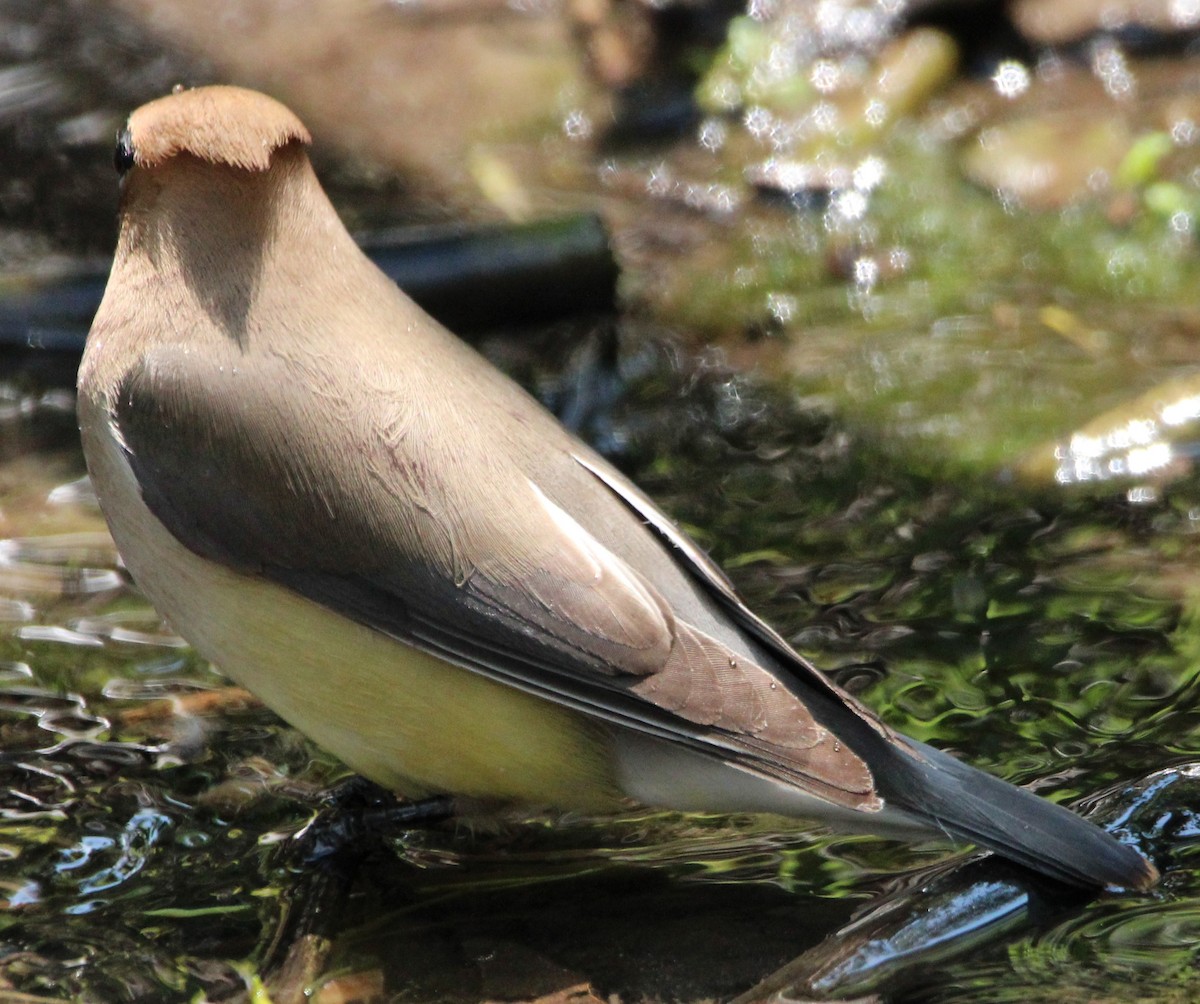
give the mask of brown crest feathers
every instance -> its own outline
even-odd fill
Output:
[[[231,86],[209,86],[174,93],[142,106],[131,115],[128,126],[135,164],[147,167],[158,166],[177,154],[186,153],[211,163],[261,171],[268,168],[274,151],[292,141],[310,144],[311,136],[299,119],[284,105],[261,93]]]

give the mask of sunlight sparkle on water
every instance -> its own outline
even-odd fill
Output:
[[[1183,30],[1196,27],[1200,22],[1200,0],[1171,0],[1168,7],[1169,17],[1173,25],[1178,29]]]
[[[875,155],[866,156],[853,170],[853,179],[854,187],[863,192],[869,192],[878,186],[884,179],[887,173],[887,162],[882,158]]]
[[[1200,418],[1200,395],[1192,395],[1166,405],[1161,409],[1160,414],[1161,421],[1168,426],[1176,426]]]
[[[817,59],[812,65],[810,72],[810,81],[816,90],[823,94],[827,94],[835,90],[841,82],[843,73],[841,64],[837,60],[827,59]]]
[[[1122,49],[1110,41],[1095,44],[1092,54],[1092,70],[1110,97],[1115,99],[1132,98],[1136,90],[1136,80]]]
[[[1012,99],[1020,96],[1028,90],[1030,83],[1030,74],[1027,68],[1017,60],[1005,60],[1000,63],[991,79],[998,94],[1005,98]]]
[[[1162,423],[1151,419],[1133,419],[1100,436],[1076,433],[1065,447],[1059,447],[1055,452],[1058,463],[1055,478],[1061,484],[1102,481],[1118,477],[1137,477],[1162,472],[1177,458],[1171,444],[1160,437],[1163,425],[1177,425],[1196,417],[1200,412],[1200,401],[1193,396],[1162,410]]]

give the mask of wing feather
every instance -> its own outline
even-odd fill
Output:
[[[149,508],[189,549],[249,574],[264,575],[318,602],[448,661],[616,724],[675,741],[855,809],[879,809],[871,773],[859,756],[815,719],[793,687],[763,666],[679,617],[652,583],[600,542],[524,474],[511,457],[470,449],[476,438],[421,428],[421,415],[393,416],[386,401],[347,409],[348,392],[299,398],[282,357],[258,368],[254,386],[239,386],[237,369],[176,352],[168,360],[150,359],[125,379],[116,408],[119,428]],[[365,427],[342,424],[365,412],[373,418]],[[631,519],[629,533],[649,532]]]

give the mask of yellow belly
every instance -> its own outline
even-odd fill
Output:
[[[84,443],[90,469],[116,544],[139,587],[186,640],[224,672],[256,694],[277,714],[371,780],[408,795],[444,793],[596,811],[614,807],[619,801],[607,731],[584,716],[443,662],[345,618],[278,585],[230,571],[185,549],[145,507],[132,473],[107,425],[84,422]]]

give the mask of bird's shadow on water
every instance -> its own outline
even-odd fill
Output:
[[[474,1002],[481,1000],[532,1000],[586,985],[598,997],[616,994],[623,1000],[693,1000],[730,998],[788,961],[803,946],[815,944],[831,925],[847,920],[855,903],[794,894],[771,884],[731,884],[679,880],[659,868],[594,863],[589,867],[463,859],[453,873],[413,873],[395,863],[371,857],[345,891],[344,930],[333,939],[332,954],[318,968],[335,970],[351,959],[375,959],[387,988],[405,999]],[[311,872],[292,891],[289,910],[314,915],[331,914],[328,874]],[[292,968],[289,957],[307,952],[307,935],[299,932],[289,946],[282,946],[268,981]]]
[[[1118,891],[1080,890],[1056,883],[990,855],[967,853],[860,885],[849,899],[786,889],[778,882],[722,882],[717,872],[605,862],[603,853],[555,850],[553,841],[536,853],[502,850],[463,853],[453,867],[411,870],[381,845],[355,859],[352,870],[309,869],[299,874],[286,899],[289,944],[275,944],[268,981],[296,971],[296,957],[305,956],[314,973],[373,956],[384,985],[407,1000],[535,1000],[585,988],[594,996],[616,995],[620,1000],[734,1000],[838,999],[881,993],[885,999],[922,999],[922,987],[943,987],[942,973],[966,959],[1001,958],[1012,940],[1072,923],[1092,904],[1110,906],[1131,898]],[[1090,817],[1167,864],[1200,826],[1200,775],[1193,765],[1161,771],[1090,800]],[[312,958],[312,934],[330,942],[333,952]]]

